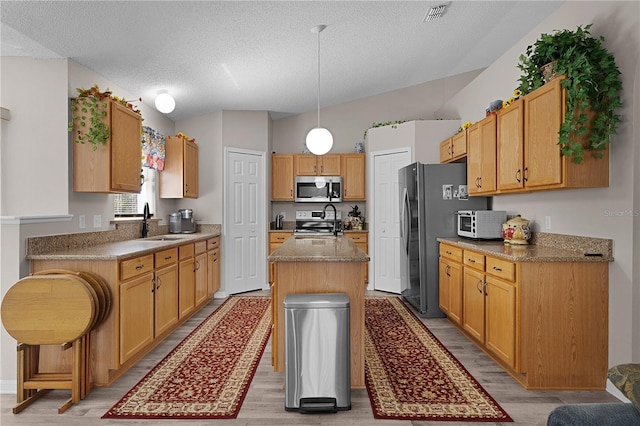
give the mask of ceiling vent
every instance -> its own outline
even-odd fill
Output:
[[[435,20],[440,18],[445,14],[446,10],[449,5],[447,4],[443,4],[431,8],[427,13],[424,19],[423,18],[423,22],[427,22]]]

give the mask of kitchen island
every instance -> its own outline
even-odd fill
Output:
[[[365,271],[370,257],[346,236],[306,236],[302,237],[292,236],[269,256],[269,278],[271,286],[273,328],[272,333],[272,363],[275,371],[284,372],[284,312],[283,301],[288,294],[327,293],[344,293],[348,296],[350,304],[350,328],[351,388],[365,388],[364,365],[364,325]]]

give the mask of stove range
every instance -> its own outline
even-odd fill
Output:
[[[294,234],[299,235],[323,235],[330,236],[333,234],[334,220],[334,214],[333,210],[327,210],[323,219],[323,211],[296,211],[296,226],[294,230]],[[341,212],[337,210],[337,219],[338,234],[342,236],[342,227]]]

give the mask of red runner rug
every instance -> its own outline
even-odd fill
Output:
[[[271,327],[270,297],[239,297],[231,296],[173,350],[115,405],[102,418],[137,419],[221,419],[236,418],[269,338]]]
[[[398,297],[368,297],[365,301],[365,381],[375,418],[402,420],[447,421],[510,422],[510,417],[413,313]]]

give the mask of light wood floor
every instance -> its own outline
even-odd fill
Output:
[[[217,424],[252,425],[369,425],[373,424],[388,425],[475,425],[545,425],[548,414],[556,406],[569,403],[619,402],[616,398],[604,391],[528,391],[524,389],[449,323],[446,319],[422,319],[426,325],[507,412],[514,419],[514,423],[419,422],[379,420],[374,419],[366,390],[352,390],[352,410],[332,414],[308,415],[284,411],[284,373],[274,373],[271,366],[271,345],[267,346],[237,419],[198,421],[194,420],[172,421],[134,420],[130,421],[99,418],[109,409],[195,327],[223,302],[219,298],[211,302],[111,386],[107,388],[94,388],[84,400],[68,409],[65,413],[58,415],[57,409],[69,396],[69,392],[60,390],[50,392],[17,415],[11,413],[16,401],[15,395],[0,395],[1,408],[0,422],[3,426],[16,425],[41,425],[50,424],[73,425],[159,424],[166,425],[178,424],[186,425]],[[269,292],[252,292],[245,295],[267,295]],[[379,292],[367,292],[371,295],[386,295]]]

